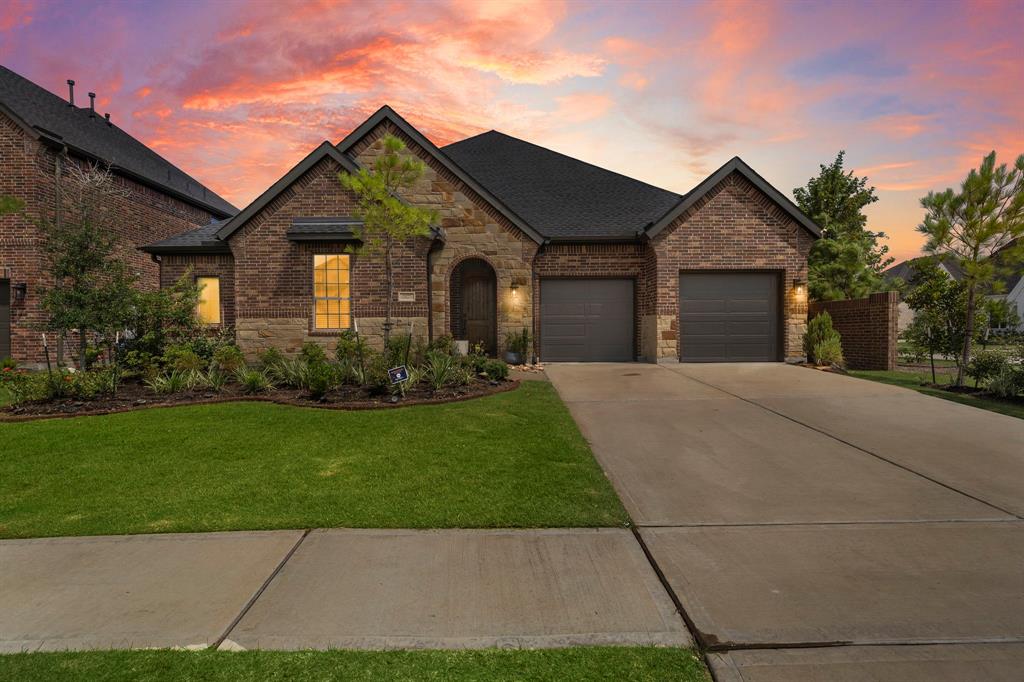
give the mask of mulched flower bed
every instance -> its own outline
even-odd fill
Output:
[[[230,384],[219,392],[203,390],[166,395],[157,394],[141,383],[127,382],[121,385],[116,398],[106,397],[88,401],[70,399],[41,403],[29,403],[0,410],[0,421],[15,421],[108,414],[148,408],[244,401],[258,401],[312,408],[350,410],[381,409],[461,401],[513,390],[519,387],[519,382],[512,380],[493,382],[480,379],[464,386],[441,389],[436,392],[426,386],[419,386],[408,391],[405,396],[394,399],[390,393],[374,393],[359,387],[345,387],[332,391],[321,401],[311,399],[307,391],[287,388],[277,388],[261,394],[249,395],[242,393],[238,385]]]

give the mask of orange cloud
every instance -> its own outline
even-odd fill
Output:
[[[629,72],[624,74],[619,78],[618,83],[623,86],[636,91],[642,91],[646,89],[650,83],[650,79],[642,74],[637,72]]]
[[[571,123],[580,123],[600,118],[610,110],[614,102],[609,96],[600,93],[582,92],[556,98],[559,106],[555,116]]]

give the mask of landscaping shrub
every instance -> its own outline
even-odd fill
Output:
[[[470,348],[469,353],[464,359],[464,363],[473,369],[474,373],[478,374],[484,371],[484,366],[489,360],[486,354],[486,350],[483,343],[477,343]]]
[[[277,348],[271,347],[266,350],[258,354],[258,363],[261,368],[270,373],[285,360],[284,356]]]
[[[436,338],[427,345],[427,357],[424,362],[429,362],[429,355],[432,353],[439,353],[451,356],[457,355],[457,349],[453,338],[449,335],[443,335]]]
[[[228,382],[229,376],[228,374],[216,368],[213,368],[206,374],[205,381],[207,387],[211,390],[218,393],[222,392]]]
[[[1011,365],[1007,363],[990,379],[987,387],[989,392],[1001,398],[1016,398],[1024,396],[1024,367]]]
[[[169,373],[163,373],[155,376],[145,381],[145,385],[157,394],[174,394],[183,392],[186,387],[186,377],[184,371],[174,370]]]
[[[201,370],[208,364],[205,360],[190,347],[184,346],[173,346],[168,348],[163,357],[163,363],[165,367],[172,371],[185,372]]]
[[[339,372],[336,366],[326,362],[321,363],[315,363],[307,365],[306,380],[306,384],[311,398],[318,401],[323,399],[327,393],[337,387],[340,383]]]
[[[967,375],[974,379],[975,387],[988,384],[991,379],[1002,373],[1003,369],[1009,365],[1009,357],[1003,352],[992,350],[981,350],[975,352],[966,370]]]
[[[455,372],[458,367],[453,359],[452,355],[436,351],[428,353],[424,374],[424,379],[435,392],[449,384],[453,381]]]
[[[336,356],[343,382],[360,385],[364,383],[365,373],[364,369],[371,352],[364,339],[351,330],[345,330],[339,336],[336,349]]]
[[[213,366],[226,373],[234,373],[240,368],[245,365],[244,357],[240,349],[235,344],[225,344],[216,349],[213,356]]]
[[[274,385],[272,381],[265,372],[259,369],[244,367],[237,370],[236,377],[242,391],[246,394],[254,394],[266,392],[272,389]]]
[[[481,371],[490,379],[496,381],[501,381],[507,379],[509,372],[509,368],[508,364],[500,360],[486,360],[482,367]]]
[[[524,327],[520,332],[509,331],[506,335],[506,350],[510,352],[520,354],[525,362],[530,345],[531,337],[528,329]]]
[[[820,345],[823,350],[832,351],[833,338],[835,344],[839,344],[841,340],[839,332],[834,329],[830,314],[826,311],[809,320],[803,339],[803,349],[808,361],[815,364],[829,364],[829,360],[819,359],[814,350]],[[842,356],[840,344],[839,356]]]
[[[814,346],[814,356],[816,364],[820,365],[837,366],[843,366],[844,360],[840,340],[838,335],[824,339]]]
[[[320,344],[310,341],[308,341],[303,344],[300,354],[301,359],[308,364],[327,362],[327,357],[326,352]]]
[[[282,358],[278,363],[266,370],[266,374],[270,377],[277,383],[291,388],[304,389],[308,387],[308,373],[310,365],[301,358]]]
[[[0,362],[0,371],[7,370],[13,370],[17,368],[17,362],[11,357],[4,357]]]

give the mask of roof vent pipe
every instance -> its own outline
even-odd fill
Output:
[[[68,106],[74,107],[74,89],[75,81],[71,79],[67,79],[67,84],[69,87],[69,102]]]
[[[95,118],[95,100],[96,94],[93,92],[89,92],[88,95],[90,99],[90,115],[89,113],[90,118]]]
[[[106,122],[108,126],[111,126],[112,124],[110,120],[110,113],[105,113],[104,115]]]

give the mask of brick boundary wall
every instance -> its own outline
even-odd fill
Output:
[[[894,291],[872,294],[866,298],[839,301],[813,302],[809,303],[808,320],[825,311],[829,312],[835,328],[840,334],[844,357],[849,369],[878,370],[892,370],[896,368],[899,294]]]

